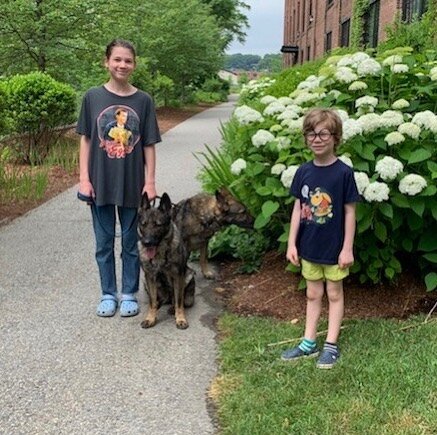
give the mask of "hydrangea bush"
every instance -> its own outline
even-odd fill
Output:
[[[279,249],[284,249],[288,234],[292,199],[289,195],[289,188],[298,166],[313,157],[303,142],[302,125],[304,114],[312,107],[329,107],[337,110],[343,122],[344,137],[338,152],[340,158],[354,169],[356,182],[363,199],[357,206],[356,262],[352,271],[359,274],[360,281],[377,283],[385,278],[392,279],[401,272],[404,264],[414,262],[421,270],[428,289],[437,288],[437,189],[436,185],[437,173],[437,55],[435,51],[414,55],[410,48],[397,48],[374,58],[363,52],[328,58],[316,74],[310,75],[300,82],[292,93],[280,97],[269,95],[267,86],[250,85],[255,90],[236,110],[232,119],[224,128],[224,139],[221,152],[226,155],[234,178],[231,183],[233,191],[249,208],[256,217],[255,228],[263,230],[266,236],[279,241]]]

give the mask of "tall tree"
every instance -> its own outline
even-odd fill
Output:
[[[79,68],[83,68],[80,61],[90,61],[93,52],[93,48],[99,44],[101,35],[99,29],[99,7],[103,4],[103,0],[9,0],[3,2],[0,12],[0,66],[2,73],[10,74],[35,70],[51,73],[55,77],[62,80],[72,79],[71,73]]]
[[[223,41],[223,49],[227,48],[234,39],[235,39],[242,43],[245,41],[246,34],[245,30],[250,27],[247,16],[244,14],[243,10],[250,10],[250,6],[243,1],[239,0],[200,0],[211,7],[211,12],[215,18],[219,27],[221,30]]]

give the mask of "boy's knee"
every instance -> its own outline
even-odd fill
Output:
[[[327,281],[327,295],[329,302],[337,302],[343,300],[344,295],[343,292],[343,282],[341,281],[337,281],[335,282],[331,281]]]

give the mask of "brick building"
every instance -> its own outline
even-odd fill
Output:
[[[289,66],[317,58],[334,48],[350,45],[353,10],[355,0],[285,0],[284,29],[284,44],[281,50],[284,54],[284,66]],[[363,18],[364,22],[363,29],[362,41],[366,47],[374,47],[386,37],[385,28],[393,22],[398,12],[404,21],[409,22],[416,16],[421,16],[427,9],[427,0],[368,0],[369,4]]]

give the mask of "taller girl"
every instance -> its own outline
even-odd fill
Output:
[[[136,66],[136,54],[133,45],[127,41],[116,39],[107,46],[105,64],[110,76],[109,81],[102,86],[91,88],[84,96],[76,131],[80,136],[80,179],[79,192],[83,195],[92,197],[91,206],[93,224],[96,241],[96,258],[99,269],[102,295],[97,310],[97,315],[104,317],[114,316],[119,302],[115,269],[114,249],[116,210],[119,218],[122,236],[122,271],[120,307],[120,315],[125,317],[136,315],[139,311],[136,296],[138,290],[140,269],[137,245],[137,209],[140,203],[142,193],[147,192],[149,199],[157,196],[155,185],[155,144],[161,141],[154,105],[151,97],[128,82]]]

